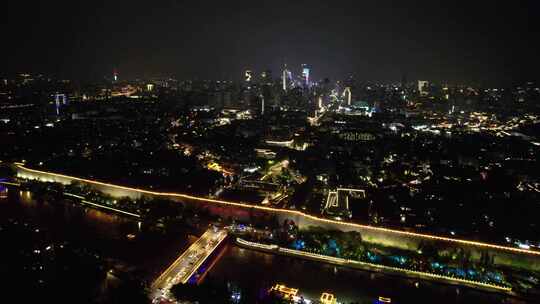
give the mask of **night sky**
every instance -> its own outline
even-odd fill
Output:
[[[539,47],[540,11],[539,1],[467,1],[298,1],[173,1],[53,1],[3,0],[2,5],[2,56],[0,60],[0,74],[20,72],[38,72],[78,79],[97,79],[112,73],[113,66],[118,68],[121,78],[172,75],[181,78],[216,79],[240,79],[243,69],[250,68],[258,72],[269,67],[276,75],[285,60],[297,73],[302,62],[311,65],[313,78],[342,79],[352,74],[359,80],[398,81],[405,72],[409,80],[421,79],[489,85],[507,84],[540,79]]]

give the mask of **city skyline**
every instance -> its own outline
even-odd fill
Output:
[[[0,61],[0,235],[5,245],[0,253],[7,291],[1,298],[5,303],[158,304],[240,304],[537,303],[540,296],[540,95],[540,44],[536,43],[540,27],[539,1],[313,1],[91,1],[7,1]]]
[[[410,5],[383,2],[358,4],[348,1],[328,5],[317,3],[286,3],[250,4],[246,2],[193,4],[179,1],[168,1],[153,5],[143,2],[119,2],[108,4],[97,2],[78,4],[58,2],[35,5],[36,9],[29,9],[9,0],[6,27],[11,29],[6,38],[14,45],[3,50],[2,63],[4,73],[28,72],[54,74],[61,78],[99,79],[118,68],[120,78],[129,78],[168,75],[180,78],[240,80],[245,69],[257,71],[271,70],[276,78],[285,62],[290,68],[310,64],[312,79],[345,79],[353,75],[357,80],[388,82],[399,81],[405,73],[408,79],[427,79],[438,82],[471,83],[488,86],[505,85],[538,80],[539,62],[537,58],[538,46],[528,40],[538,34],[538,4],[533,1],[500,4],[481,1],[470,4],[464,3],[421,2]]]

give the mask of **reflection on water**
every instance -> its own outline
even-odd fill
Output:
[[[393,303],[509,303],[504,295],[492,293],[486,293],[466,288],[410,279],[351,269],[299,259],[273,255],[246,249],[235,246],[229,246],[226,253],[222,259],[212,270],[211,276],[236,282],[242,286],[247,286],[258,289],[273,285],[277,283],[300,289],[299,293],[310,299],[318,299],[323,292],[333,293],[338,297],[338,301],[348,303],[352,302],[371,303],[379,296],[386,296],[394,299]]]
[[[249,250],[229,245],[225,253],[211,271],[210,276],[227,280],[257,290],[266,288],[278,282],[299,289],[301,294],[311,299],[318,299],[322,292],[329,292],[335,294],[340,302],[372,303],[377,296],[388,296],[394,299],[393,303],[519,303],[513,300],[504,302],[506,297],[502,295],[482,292],[465,288],[403,278],[356,270]],[[10,193],[9,198],[0,198],[0,213],[3,218],[14,218],[32,220],[42,225],[58,238],[83,244],[109,258],[113,258],[141,269],[148,279],[155,277],[173,261],[189,244],[187,232],[168,235],[149,231],[144,224],[134,219],[119,216],[101,211],[60,202],[44,202],[34,200],[30,192],[22,191],[17,193]],[[136,235],[133,239],[125,236]]]
[[[0,185],[0,199],[7,199],[8,195],[8,190],[9,192],[8,188],[1,184]]]
[[[0,214],[3,219],[12,218],[23,221],[30,221],[37,224],[45,230],[57,241],[67,241],[90,249],[115,263],[120,263],[135,266],[149,280],[155,276],[171,262],[188,244],[188,232],[171,235],[167,235],[161,232],[150,229],[144,223],[132,218],[124,217],[94,209],[72,204],[68,202],[51,202],[34,200],[32,193],[25,191],[12,191],[8,198],[0,199]]]

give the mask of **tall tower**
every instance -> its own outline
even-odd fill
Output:
[[[347,100],[347,105],[349,106],[351,105],[351,101],[352,99],[350,87],[347,87],[344,89],[343,96],[345,96]]]
[[[306,86],[309,86],[310,72],[310,70],[307,64],[302,64],[302,77]]]
[[[265,106],[265,99],[263,94],[260,94],[261,102],[261,116],[264,116]]]
[[[118,80],[118,72],[116,68],[114,68],[113,71],[113,78],[114,82],[117,82]]]
[[[288,71],[287,66],[288,65],[284,64],[284,68],[282,72],[282,87],[285,92],[287,89],[287,80],[289,76],[290,72]]]
[[[251,70],[247,70],[244,72],[244,76],[245,82],[250,83],[251,83],[252,79],[252,72]]]
[[[428,81],[418,80],[418,91],[421,96],[426,96],[428,95],[428,91],[429,83]]]

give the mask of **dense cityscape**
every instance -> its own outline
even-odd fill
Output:
[[[508,81],[441,80],[408,68],[390,76],[391,81],[371,80],[369,73],[334,73],[323,60],[289,61],[275,53],[272,58],[242,63],[240,68],[216,72],[212,77],[182,76],[164,67],[162,71],[134,73],[133,65],[112,63],[95,77],[32,67],[0,71],[0,234],[7,244],[0,254],[9,293],[2,301],[68,303],[321,303],[537,303],[540,298],[540,82],[524,72]]]

